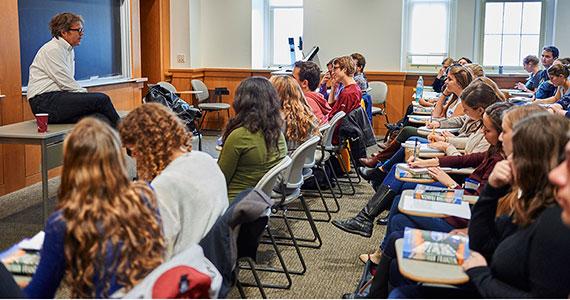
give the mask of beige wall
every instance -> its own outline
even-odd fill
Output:
[[[359,51],[364,54],[368,60],[367,69],[378,71],[399,71],[402,60],[401,44],[402,30],[403,0],[304,0],[304,42],[307,49],[316,44],[321,48],[319,55],[322,66],[333,56]],[[171,68],[204,67],[251,68],[251,0],[171,0]],[[466,56],[475,58],[478,32],[477,17],[477,0],[456,0],[456,17],[453,21],[450,54],[454,57]],[[561,50],[563,56],[570,56],[570,35],[567,30],[570,26],[570,0],[547,0],[556,3],[556,15],[547,32],[553,32],[554,42]],[[184,53],[190,57],[186,64],[178,64],[175,57],[179,53]]]
[[[402,11],[402,1],[386,0],[359,0],[355,1],[333,0],[304,0],[304,42],[307,48],[317,44],[320,48],[319,56],[323,68],[327,61],[336,56],[356,52],[362,53],[367,59],[367,70],[400,71],[400,66]]]
[[[560,49],[561,53],[561,57],[570,57],[570,1],[566,0],[558,0],[556,7],[557,13],[556,19],[555,26],[554,44]]]

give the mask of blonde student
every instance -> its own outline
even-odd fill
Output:
[[[63,279],[70,289],[72,298],[107,298],[121,288],[130,289],[164,261],[164,241],[155,195],[146,183],[138,182],[131,182],[127,175],[121,143],[116,131],[101,121],[91,118],[85,118],[76,125],[64,141],[64,160],[58,196],[57,210],[49,217],[45,229],[45,240],[40,253],[40,263],[30,283],[24,291],[28,298],[53,298]]]

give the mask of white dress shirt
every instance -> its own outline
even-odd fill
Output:
[[[75,67],[73,47],[62,37],[58,38],[54,37],[40,48],[35,57],[30,67],[29,74],[29,78],[27,94],[27,98],[30,99],[37,95],[48,92],[59,91],[82,92],[87,92],[87,90],[79,85],[74,78]]]

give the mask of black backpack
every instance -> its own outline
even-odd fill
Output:
[[[196,133],[196,129],[195,120],[200,118],[202,114],[200,110],[190,105],[183,100],[174,93],[158,85],[153,85],[155,86],[150,87],[148,92],[143,99],[143,103],[150,103],[154,102],[159,103],[167,107],[173,111],[184,123],[187,127],[190,132]]]

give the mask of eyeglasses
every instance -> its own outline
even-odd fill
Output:
[[[69,31],[75,31],[81,34],[82,32],[83,34],[84,30],[83,28],[70,28]]]

